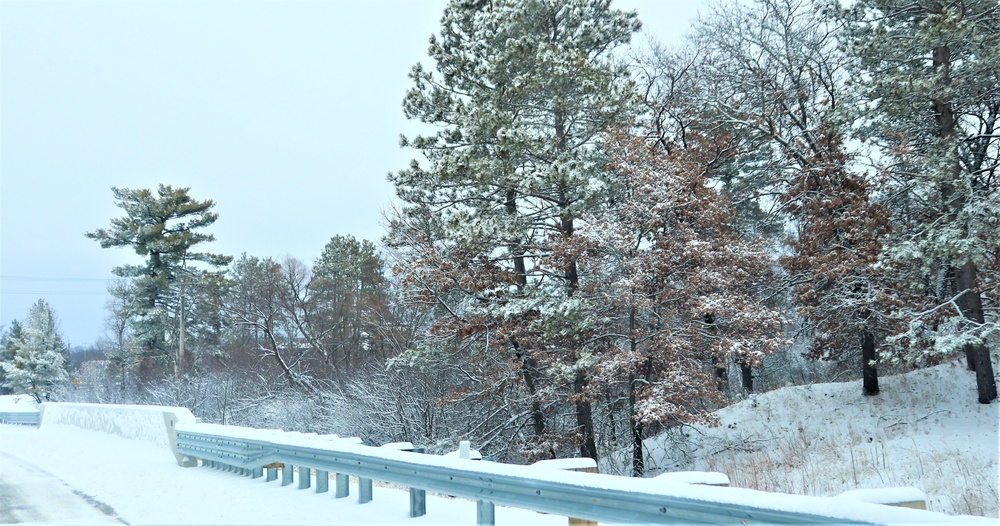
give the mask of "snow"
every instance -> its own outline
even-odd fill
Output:
[[[384,444],[380,447],[388,449],[403,451],[411,451],[414,449],[414,445],[410,442],[406,441],[407,442],[393,442]]]
[[[713,472],[682,471],[676,472],[667,472],[654,477],[654,480],[706,485],[723,486],[729,486],[730,482],[729,477],[723,473]]]
[[[68,426],[53,424],[38,429],[0,424],[0,452],[34,469],[49,472],[69,486],[112,509],[116,517],[130,524],[405,524],[411,526],[434,524],[474,524],[477,505],[471,501],[427,494],[427,516],[409,518],[409,496],[407,491],[375,486],[373,503],[357,504],[357,485],[352,485],[350,498],[335,499],[332,492],[317,495],[313,490],[297,490],[297,483],[282,488],[277,481],[266,482],[206,468],[182,468],[177,466],[169,450],[146,442]],[[496,511],[497,524],[566,525],[566,518],[497,506]],[[65,523],[94,522],[82,517]],[[14,482],[19,486],[31,482],[18,477]],[[9,473],[5,461],[5,476]]]
[[[551,459],[538,461],[532,464],[533,467],[539,467],[547,469],[565,470],[572,471],[578,471],[597,470],[597,462],[590,458],[564,458],[562,459]]]
[[[168,449],[142,441],[52,423],[39,429],[0,425],[2,453],[53,474],[73,488],[112,508],[116,516],[132,524],[163,523],[190,524],[260,524],[284,522],[338,524],[378,523],[421,524],[408,517],[409,494],[387,488],[376,488],[375,506],[357,505],[355,497],[340,500],[295,489],[297,484],[285,486],[204,468],[177,468]],[[844,507],[843,500],[773,494],[737,488],[722,488],[667,482],[652,484],[650,480],[597,474],[588,474],[423,455],[348,444],[337,446],[345,450],[365,448],[365,454],[379,453],[386,458],[405,458],[466,471],[524,476],[531,471],[533,478],[619,491],[640,491],[696,499],[766,507],[888,523],[907,523],[943,519],[947,517],[860,502]],[[428,517],[414,520],[435,523],[471,523],[476,514],[474,502],[428,496]],[[497,523],[565,524],[565,518],[497,507]]]
[[[917,488],[911,487],[902,487],[898,488],[886,488],[853,490],[845,492],[837,496],[837,498],[845,498],[863,502],[882,504],[900,503],[904,503],[925,501],[926,497],[925,493]]]
[[[791,489],[770,487],[771,491],[793,491],[795,481],[813,493],[833,496],[855,489],[905,487],[886,491],[851,493],[830,498],[770,493],[737,487],[697,486],[677,481],[688,476],[679,474],[653,480],[517,466],[367,447],[339,437],[180,422],[178,428],[261,439],[278,443],[353,452],[379,458],[402,460],[461,471],[557,482],[580,487],[642,493],[777,509],[891,524],[937,521],[998,523],[984,518],[946,516],[868,503],[872,500],[908,498],[925,491],[931,508],[960,499],[971,487],[992,491],[995,515],[997,460],[997,407],[969,403],[971,384],[962,364],[946,364],[935,368],[882,379],[883,394],[875,398],[861,397],[858,382],[788,388],[750,398],[718,413],[721,426],[683,428],[699,440],[657,438],[647,441],[662,464],[672,454],[691,455],[695,469],[725,473],[735,486],[746,486],[751,474],[766,486],[791,481]],[[47,421],[40,428],[0,425],[0,453],[35,470],[50,473],[73,489],[113,509],[115,516],[129,523],[228,524],[301,523],[346,524],[369,523],[473,523],[475,502],[428,495],[428,516],[410,520],[408,493],[385,487],[375,487],[375,505],[357,505],[357,487],[352,489],[352,498],[338,499],[299,489],[204,468],[178,468],[169,449],[138,436],[136,440]],[[566,524],[563,517],[497,507],[497,523]],[[755,455],[757,464],[737,464],[737,451]],[[131,411],[132,427],[146,421],[143,410]],[[925,476],[914,483],[906,476],[916,465]],[[547,466],[576,464],[577,459],[562,459]],[[4,477],[24,478],[16,471],[4,470]],[[32,483],[15,479],[16,486]]]
[[[961,359],[930,368],[880,378],[881,395],[863,397],[860,380],[789,387],[750,397],[715,413],[719,426],[688,425],[646,440],[648,465],[654,474],[661,471],[715,471],[727,474],[733,486],[804,495],[835,496],[850,490],[909,487],[925,492],[929,511],[998,517],[998,428],[1000,404],[976,404],[974,373],[967,371]]]
[[[30,465],[8,455],[0,453],[3,468],[0,472],[0,523],[92,524],[122,524],[94,506],[63,483]]]
[[[170,435],[165,418],[171,414],[180,422],[195,423],[195,418],[188,408],[153,406],[98,404],[46,403],[42,405],[43,411],[41,427],[45,428],[51,425],[66,425],[103,432],[134,440],[138,440],[167,448],[171,448]]]
[[[34,400],[34,398],[28,395],[0,395],[0,412],[34,412],[38,411],[38,407]]]

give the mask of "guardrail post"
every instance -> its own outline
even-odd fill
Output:
[[[335,476],[335,498],[344,498],[349,496],[349,475],[342,473],[337,473]]]
[[[895,487],[893,488],[869,489],[852,490],[840,494],[835,498],[844,498],[856,501],[887,505],[890,506],[903,507],[922,510],[926,510],[926,494],[921,490],[914,487]]]
[[[425,490],[412,487],[409,488],[410,498],[410,517],[418,517],[426,514],[426,494]],[[413,448],[411,451],[415,453],[422,454],[426,452],[425,448]]]
[[[358,481],[359,489],[359,504],[369,503],[372,499],[372,479],[363,478],[359,477]]]
[[[410,494],[410,517],[413,518],[423,516],[426,514],[426,490],[411,487],[409,492]]]
[[[587,473],[598,473],[597,462],[590,458],[571,458],[569,459],[562,459],[544,460],[536,462],[533,466],[548,468]],[[597,526],[596,522],[584,519],[568,517],[568,526]]]
[[[477,526],[495,526],[495,505],[491,502],[479,500],[477,502]]]
[[[328,471],[316,469],[316,493],[324,493],[328,491],[329,487],[329,475]]]
[[[311,483],[311,468],[300,466],[299,469],[299,482],[298,489],[306,489],[310,487]]]
[[[290,485],[293,481],[293,474],[294,466],[290,464],[284,464],[282,471],[282,475],[281,486]]]
[[[251,474],[251,478],[255,479],[260,478],[263,476],[263,468],[261,467],[255,467],[254,469],[253,467]]]

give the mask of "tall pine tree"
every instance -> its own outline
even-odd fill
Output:
[[[440,36],[432,37],[429,53],[436,63],[436,74],[416,65],[411,73],[414,83],[403,104],[407,117],[438,127],[438,133],[402,141],[425,155],[427,166],[414,161],[410,168],[389,176],[405,206],[393,222],[389,241],[403,256],[402,270],[412,288],[423,292],[423,298],[439,302],[443,313],[431,334],[436,335],[435,346],[449,344],[465,351],[467,358],[509,356],[531,396],[531,426],[539,437],[547,433],[543,404],[553,390],[569,395],[577,422],[571,434],[582,455],[597,458],[588,388],[593,361],[586,344],[586,327],[573,326],[579,304],[572,298],[579,285],[577,261],[551,257],[553,243],[574,234],[580,213],[605,204],[613,184],[598,134],[631,119],[634,104],[626,69],[613,61],[612,50],[628,41],[639,25],[635,14],[611,9],[609,0],[454,0],[445,8]]]
[[[155,192],[145,189],[111,188],[118,207],[124,210],[125,216],[112,219],[110,228],[86,232],[86,236],[99,242],[102,248],[129,247],[146,259],[144,265],[123,265],[112,269],[115,274],[124,278],[132,278],[131,286],[126,290],[133,333],[140,343],[142,358],[140,366],[148,376],[172,361],[175,373],[187,370],[188,362],[184,348],[184,286],[192,287],[204,277],[203,272],[187,264],[201,262],[212,268],[228,265],[231,257],[196,251],[197,246],[214,240],[214,236],[200,232],[202,228],[210,226],[218,219],[218,215],[210,211],[214,204],[212,200],[198,201],[188,195],[189,188],[175,188],[161,184]]]
[[[867,135],[885,148],[887,186],[894,196],[895,236],[887,251],[888,262],[914,292],[925,298],[904,312],[910,329],[899,339],[909,345],[908,361],[936,360],[939,356],[963,351],[976,375],[979,403],[987,403],[998,397],[988,346],[1000,330],[996,316],[985,308],[998,302],[997,276],[1000,271],[1000,182],[1000,133],[996,130],[1000,109],[1000,4],[995,0],[942,0],[938,1],[860,0],[839,13],[846,24],[845,47],[856,60],[856,85],[866,102]]]

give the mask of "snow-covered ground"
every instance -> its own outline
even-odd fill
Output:
[[[998,505],[998,425],[1000,404],[976,405],[972,376],[959,361],[882,379],[882,395],[863,398],[858,381],[785,388],[751,397],[718,412],[719,427],[689,426],[647,440],[651,464],[659,470],[719,471],[728,475],[733,486],[785,493],[829,496],[856,489],[913,486],[927,492],[930,509],[947,513],[997,517]],[[171,452],[161,445],[63,425],[46,424],[41,428],[0,424],[0,519],[70,523],[126,522],[132,524],[267,524],[290,523],[348,524],[471,524],[476,519],[474,502],[428,495],[427,516],[409,519],[409,497],[406,491],[376,485],[373,503],[358,505],[356,486],[348,499],[335,499],[332,492],[318,495],[311,489],[304,490],[208,469],[178,467]],[[498,507],[497,524],[566,524],[566,518]],[[0,396],[0,406],[16,405],[19,411],[28,400]],[[46,507],[46,515],[31,515],[31,505]],[[42,495],[43,487],[55,488]]]
[[[352,486],[350,498],[335,499],[332,491],[317,495],[313,489],[297,490],[297,483],[282,488],[278,481],[266,482],[206,468],[179,468],[169,449],[104,433],[57,425],[46,425],[41,428],[0,424],[0,469],[8,485],[27,488],[27,493],[40,497],[33,471],[44,472],[59,480],[61,487],[82,496],[114,519],[133,524],[403,524],[411,526],[434,524],[475,524],[476,506],[474,502],[427,495],[427,516],[409,518],[409,494],[404,490],[375,486],[372,503],[357,504],[357,486]],[[496,507],[497,525],[566,525],[567,518],[510,508]],[[59,512],[57,521],[66,524],[94,523],[93,516],[65,517],[68,512]],[[42,497],[41,504],[51,501]]]
[[[928,509],[951,514],[965,514],[998,517],[998,426],[1000,403],[976,404],[974,373],[967,371],[961,359],[938,366],[880,379],[881,395],[874,397],[862,397],[860,380],[783,388],[751,397],[717,412],[719,426],[686,426],[647,440],[650,464],[655,472],[689,470],[716,471],[728,474],[733,486],[796,494],[830,496],[854,489],[914,486],[928,494]]]
[[[25,412],[36,411],[38,410],[38,406],[30,395],[4,395],[0,396],[0,412]]]

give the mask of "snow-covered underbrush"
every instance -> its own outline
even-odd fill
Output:
[[[727,473],[733,486],[785,493],[830,496],[854,489],[911,486],[922,489],[928,496],[928,509],[948,513],[998,517],[998,412],[1000,404],[983,405],[976,403],[974,373],[967,371],[962,361],[954,361],[934,367],[880,379],[881,395],[873,397],[862,397],[860,381],[788,387],[753,396],[717,412],[719,426],[682,426],[646,440],[649,476],[665,471],[698,470]]]

